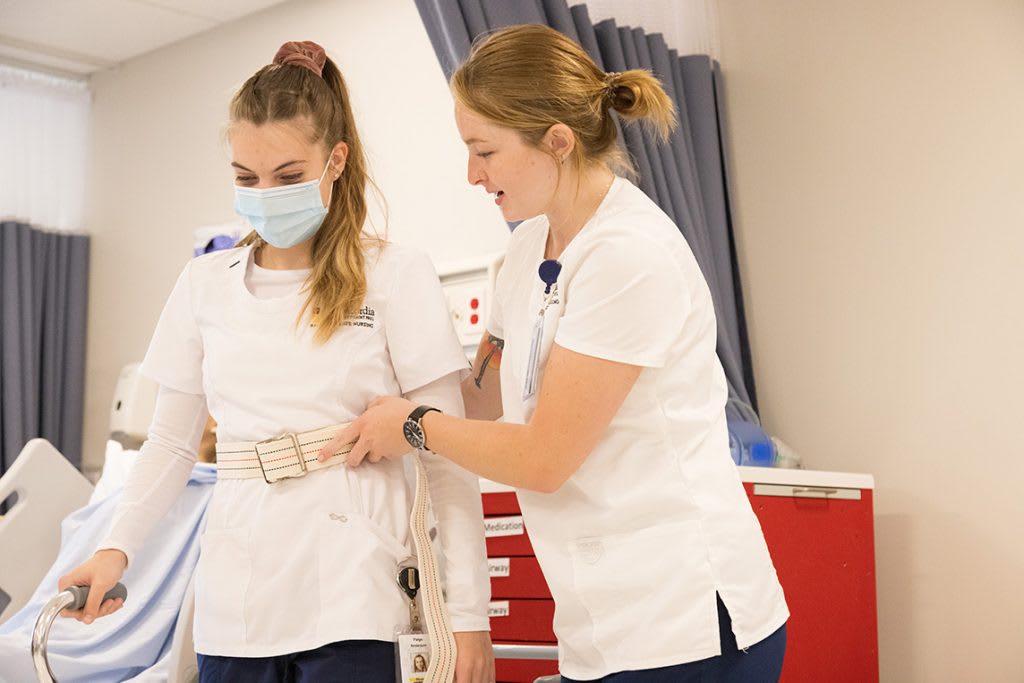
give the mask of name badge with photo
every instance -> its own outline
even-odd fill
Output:
[[[430,661],[430,645],[428,636],[424,633],[409,633],[398,636],[397,644],[399,671],[399,683],[423,683]]]

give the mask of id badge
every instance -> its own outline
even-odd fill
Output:
[[[543,310],[533,327],[529,355],[527,360],[526,373],[523,389],[522,400],[524,403],[536,395],[539,370],[539,363],[543,339],[545,316]]]
[[[410,629],[402,629],[396,636],[396,666],[398,683],[423,683],[429,666],[431,652],[428,634],[421,632],[415,632]]]
[[[557,283],[553,283],[549,291],[544,294],[542,304],[532,331],[529,355],[527,359],[526,373],[523,385],[522,401],[526,402],[535,396],[538,388],[538,379],[540,368],[540,359],[543,345],[545,324],[548,310],[551,305],[560,303]]]
[[[429,636],[422,631],[422,622],[417,597],[420,587],[419,571],[410,558],[400,565],[396,579],[399,586],[409,599],[409,609],[410,625],[395,630],[397,683],[423,683],[429,666],[431,650]]]

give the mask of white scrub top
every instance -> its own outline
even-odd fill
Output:
[[[298,291],[276,298],[256,299],[244,283],[252,248],[216,252],[192,260],[184,270],[166,304],[141,370],[165,387],[205,396],[221,442],[258,441],[290,432],[302,432],[356,419],[374,397],[407,393],[451,373],[467,370],[466,358],[453,330],[438,278],[426,255],[390,244],[366,256],[367,292],[363,307],[323,344],[316,343],[309,316],[296,324],[306,294]],[[262,479],[218,480],[209,509],[197,574],[194,638],[197,652],[210,655],[265,657],[313,649],[327,643],[351,639],[393,640],[396,626],[408,623],[407,599],[396,584],[397,566],[412,555],[408,520],[413,494],[400,460],[349,468],[338,466],[268,485]],[[486,630],[489,590],[483,542],[479,492],[475,477],[438,457],[427,454],[435,512],[442,521],[443,555],[448,561],[448,599],[454,630]]]
[[[743,649],[767,637],[787,621],[788,609],[757,520],[748,501],[729,452],[725,413],[728,386],[716,353],[716,325],[710,292],[690,249],[675,225],[642,191],[617,177],[596,213],[562,253],[558,290],[545,314],[540,380],[553,343],[582,354],[644,368],[600,442],[574,475],[555,494],[517,491],[532,542],[556,603],[555,630],[559,641],[561,674],[577,679],[594,679],[619,671],[663,667],[720,655],[716,591],[730,612],[738,645]],[[528,423],[537,398],[523,399],[531,337],[545,295],[538,273],[548,234],[548,221],[541,215],[517,227],[497,283],[489,331],[506,342],[500,376],[505,421]]]

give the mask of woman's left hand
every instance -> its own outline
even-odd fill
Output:
[[[411,402],[399,397],[383,397],[372,401],[366,411],[345,429],[337,433],[334,438],[323,447],[317,458],[322,463],[349,444],[354,444],[346,459],[348,467],[356,467],[365,460],[374,463],[386,458],[390,459],[400,457],[413,449],[404,437],[403,426],[409,415],[417,406]]]
[[[457,649],[456,669],[454,683],[492,683],[496,678],[493,648],[489,631],[484,631],[454,632]]]

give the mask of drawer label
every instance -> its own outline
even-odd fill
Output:
[[[509,602],[506,601],[489,602],[489,618],[505,617],[509,616]]]
[[[485,537],[494,537],[524,535],[524,524],[522,516],[511,516],[509,517],[503,517],[485,518],[484,522],[485,530]]]
[[[510,558],[488,558],[489,573],[490,577],[494,578],[499,577],[510,577]]]

